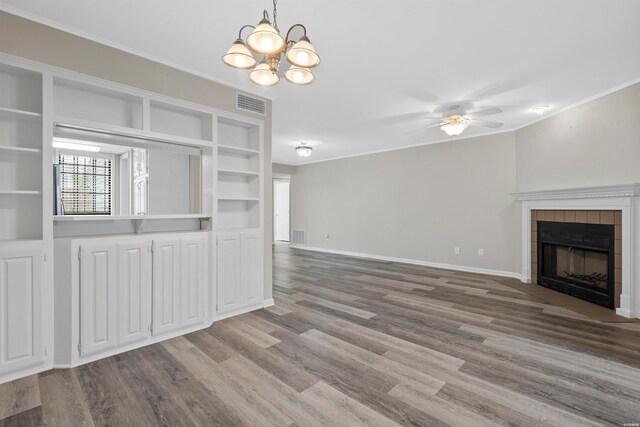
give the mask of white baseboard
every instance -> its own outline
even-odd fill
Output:
[[[295,245],[290,245],[290,248],[342,255],[360,258],[394,262],[407,264],[424,266],[433,268],[473,273],[512,278],[522,281],[526,281],[520,273],[489,269],[441,263],[419,260],[401,258],[378,255],[366,254],[362,253],[338,250],[305,246]]]
[[[266,307],[274,306],[275,304],[275,302],[273,298],[269,298],[271,299],[265,299],[263,303],[263,308],[268,308]]]

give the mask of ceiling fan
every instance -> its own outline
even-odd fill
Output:
[[[428,116],[423,118],[430,120],[437,120],[440,122],[429,126],[426,128],[438,127],[450,136],[456,136],[461,134],[467,127],[472,126],[485,127],[497,129],[504,125],[503,123],[483,120],[477,118],[502,113],[501,109],[494,107],[482,110],[467,112],[463,106],[459,105],[450,105],[435,109],[434,113],[440,114],[440,116]]]

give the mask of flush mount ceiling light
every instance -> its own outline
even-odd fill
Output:
[[[536,113],[540,115],[550,108],[550,106],[548,105],[539,105],[531,108],[531,111]]]
[[[291,66],[284,74],[285,78],[291,83],[303,85],[312,83],[315,79],[310,69],[320,64],[320,59],[307,36],[307,31],[305,26],[301,24],[296,24],[290,27],[284,39],[281,37],[277,23],[277,0],[273,0],[273,22],[270,21],[267,11],[263,11],[263,18],[257,26],[245,25],[240,30],[237,39],[222,58],[223,62],[231,67],[241,69],[253,69],[249,77],[253,83],[263,86],[273,86],[281,80],[278,71],[283,53]],[[290,37],[293,30],[298,27],[302,29],[303,35],[296,40]],[[248,36],[245,43],[242,37],[242,31],[246,28],[253,28],[253,32]],[[253,54],[258,56],[263,55],[263,59],[258,63]]]
[[[297,155],[305,158],[310,156],[312,152],[313,148],[305,143],[306,142],[302,142],[297,146],[295,148]]]

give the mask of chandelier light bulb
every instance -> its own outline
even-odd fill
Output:
[[[320,59],[315,50],[306,36],[304,36],[288,50],[286,56],[288,62],[299,67],[308,68],[316,67],[320,63]]]
[[[291,66],[285,73],[285,78],[290,82],[295,84],[304,85],[309,84],[313,82],[315,78],[309,69],[295,66]]]
[[[248,47],[254,52],[270,56],[276,55],[284,49],[285,45],[285,41],[267,19],[263,19],[258,25],[252,33],[248,36],[247,41]]]
[[[256,61],[253,57],[252,53],[241,39],[237,39],[227,52],[223,57],[223,62],[227,65],[234,68],[245,69],[253,68],[256,64]]]
[[[262,86],[273,86],[279,82],[279,77],[277,73],[273,71],[265,61],[264,61],[259,64],[256,67],[249,75],[251,81],[256,84]]]

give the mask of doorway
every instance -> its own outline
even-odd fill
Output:
[[[274,211],[273,215],[274,221],[274,241],[289,242],[290,238],[290,181],[288,180],[274,179]]]

